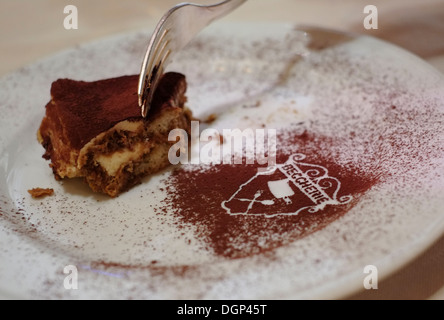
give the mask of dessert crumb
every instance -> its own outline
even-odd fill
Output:
[[[212,114],[210,115],[209,115],[205,121],[205,123],[209,124],[214,122],[217,118],[217,115],[216,114]]]
[[[34,188],[30,190],[28,190],[29,195],[30,193],[32,197],[36,199],[41,198],[48,196],[52,196],[54,194],[54,190],[51,188]]]

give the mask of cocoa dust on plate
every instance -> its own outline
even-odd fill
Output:
[[[288,182],[279,170],[272,174],[255,176],[261,166],[255,165],[218,164],[207,166],[185,165],[175,170],[166,182],[168,195],[164,203],[164,210],[172,210],[177,218],[178,224],[183,226],[192,225],[200,238],[205,239],[209,249],[219,256],[227,258],[241,258],[264,253],[285,245],[323,228],[343,215],[355,205],[363,194],[379,181],[379,172],[361,172],[357,166],[350,165],[345,167],[335,163],[333,156],[328,153],[332,146],[342,143],[331,138],[316,136],[311,134],[288,131],[280,134],[276,162],[278,166],[286,162],[293,155],[288,151],[298,148],[298,153],[306,156],[303,162],[315,169],[320,167],[328,170],[328,176],[340,182],[340,186],[332,186],[337,193],[338,199],[345,196],[349,200],[343,204],[326,205],[315,213],[310,211],[314,204],[290,182]],[[271,180],[277,183],[282,180],[289,188],[289,197],[276,198],[271,192],[268,184]],[[239,193],[241,199],[225,202],[243,186]],[[229,204],[231,215],[223,208],[223,203]],[[296,215],[297,209],[302,209]]]

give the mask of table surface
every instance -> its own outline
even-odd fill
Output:
[[[165,11],[181,1],[165,0],[70,0],[0,0],[0,47],[0,76],[4,75],[53,53],[86,42],[109,35],[137,30],[151,30]],[[308,24],[371,35],[390,41],[415,53],[443,72],[444,68],[444,0],[373,0],[372,4],[378,8],[379,19],[377,31],[364,29],[364,7],[370,3],[365,0],[255,0],[248,2],[224,19],[228,21],[275,21]],[[386,279],[380,282],[378,290],[363,290],[354,294],[346,299],[444,299],[444,236],[425,252],[410,263]],[[63,25],[63,21],[66,16],[62,11],[66,5],[75,5],[78,10],[79,26],[77,30],[66,30]],[[218,1],[196,1],[196,3],[211,4]]]

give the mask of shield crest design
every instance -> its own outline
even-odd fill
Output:
[[[294,154],[283,164],[279,164],[257,172],[257,174],[240,186],[236,192],[227,200],[222,202],[222,206],[229,215],[262,215],[268,217],[272,217],[282,215],[297,215],[302,212],[315,213],[323,209],[327,206],[342,205],[349,203],[353,198],[351,195],[339,196],[341,185],[340,181],[335,177],[330,176],[327,168],[316,164],[312,164],[304,162],[307,157],[303,154]]]

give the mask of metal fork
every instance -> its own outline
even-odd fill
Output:
[[[247,0],[228,0],[212,5],[202,5],[190,3],[182,3],[175,6],[168,11],[161,19],[157,25],[151,38],[143,61],[138,84],[138,100],[143,118],[147,116],[152,99],[160,78],[165,68],[170,61],[173,55],[188,44],[201,30],[215,20],[224,16],[244,3]]]

